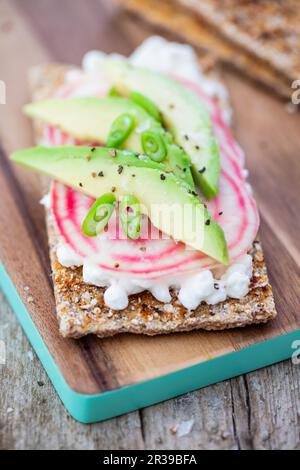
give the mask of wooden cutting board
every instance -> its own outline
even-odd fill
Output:
[[[7,105],[0,105],[0,225],[1,229],[0,242],[0,283],[63,401],[73,416],[83,422],[97,421],[163,400],[171,397],[290,357],[293,353],[292,342],[300,337],[299,281],[300,249],[299,241],[300,225],[299,183],[300,179],[300,116],[288,114],[283,103],[268,95],[232,74],[224,74],[231,94],[235,115],[235,134],[247,154],[247,164],[262,218],[261,236],[279,317],[268,325],[222,332],[196,332],[151,338],[131,335],[124,335],[102,340],[90,337],[77,341],[64,339],[59,336],[55,313],[43,208],[38,204],[42,193],[38,176],[10,165],[7,157],[13,150],[33,144],[30,123],[21,115],[21,106],[29,100],[26,75],[30,66],[61,58],[54,39],[37,26],[35,30],[19,7],[20,2],[2,0],[0,4],[0,17],[12,20],[12,27],[0,31],[0,79],[5,81],[7,89]],[[145,34],[123,21],[122,31],[127,28],[129,38],[125,51],[121,33],[111,29],[110,36],[105,34],[106,42],[99,42],[98,47],[108,51],[130,52]],[[82,36],[82,43],[86,51],[96,45]],[[62,48],[72,48],[72,39],[67,35]],[[77,57],[78,63],[83,51],[79,50]],[[78,13],[78,23],[82,16]]]

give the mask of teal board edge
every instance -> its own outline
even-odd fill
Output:
[[[232,353],[182,369],[178,371],[153,379],[95,395],[86,395],[80,394],[71,389],[64,379],[54,360],[42,339],[3,265],[0,262],[0,286],[14,311],[21,325],[50,378],[57,392],[68,411],[75,420],[86,424],[101,421],[151,405],[218,382],[261,368],[281,361],[290,358],[293,352],[292,347],[293,341],[300,339],[300,330],[296,330],[236,352]]]

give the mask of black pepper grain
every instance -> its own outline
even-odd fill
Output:
[[[99,177],[104,177],[104,172],[102,171],[101,170],[98,174]]]
[[[161,173],[160,178],[163,182],[166,178],[167,177],[163,174],[162,175]]]
[[[211,220],[209,219],[208,218],[205,222],[205,225],[209,226],[211,224]]]
[[[201,174],[202,174],[206,171],[206,167],[204,167],[200,169],[199,172]]]
[[[118,168],[118,174],[121,174],[123,171],[124,167],[121,165],[119,165]]]

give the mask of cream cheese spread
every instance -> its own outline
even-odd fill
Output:
[[[112,275],[89,260],[82,260],[67,243],[63,243],[58,246],[56,251],[58,260],[63,266],[69,267],[73,267],[83,266],[83,278],[85,283],[101,287],[108,287],[104,296],[105,303],[113,310],[120,310],[128,307],[128,296],[139,293],[145,290],[150,291],[155,298],[162,302],[167,303],[171,301],[170,289],[175,289],[178,293],[178,298],[182,305],[190,310],[196,309],[202,301],[212,305],[216,304],[225,300],[229,297],[237,299],[243,298],[248,292],[249,283],[252,276],[252,257],[246,254],[241,257],[225,271],[220,278],[214,277],[213,271],[205,270],[197,273],[181,275],[181,276],[166,279],[162,278],[157,281],[147,281],[138,279],[121,277],[116,275]]]

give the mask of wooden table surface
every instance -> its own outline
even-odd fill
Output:
[[[0,339],[6,344],[6,365],[0,365],[0,449],[238,449],[300,449],[300,366],[293,365],[290,361],[222,383],[134,413],[94,425],[83,425],[75,422],[66,412],[43,369],[31,348],[7,302],[0,292]],[[153,32],[116,11],[109,0],[0,0],[0,43],[12,46],[11,59],[17,75],[22,66],[34,65],[42,61],[57,61],[79,64],[83,54],[90,49],[102,49],[107,52],[117,51],[126,54],[131,52],[139,42]],[[190,420],[194,425],[185,437],[173,432],[173,428],[181,425]],[[0,118],[15,119],[16,110],[12,104],[7,114],[0,114]],[[15,136],[1,136],[1,145],[8,146]],[[1,50],[0,46],[0,80],[6,71],[1,68]]]

